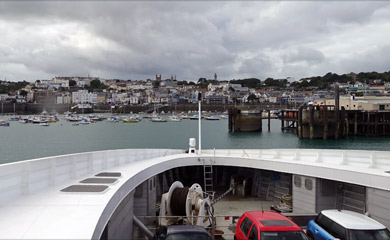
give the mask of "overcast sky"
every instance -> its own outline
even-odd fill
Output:
[[[390,3],[386,1],[343,1],[339,2],[293,1],[219,1],[215,2],[197,1],[149,1],[145,2],[125,1],[112,2],[104,1],[69,2],[55,1],[40,1],[24,2],[0,1],[0,79],[11,81],[45,79],[50,79],[55,76],[98,76],[102,78],[137,79],[155,78],[155,74],[162,74],[163,79],[176,75],[178,80],[196,80],[201,77],[212,78],[215,72],[220,80],[253,77],[264,79],[268,77],[279,78],[293,77],[297,80],[303,77],[323,75],[329,72],[341,73],[374,71],[381,72],[390,71]]]

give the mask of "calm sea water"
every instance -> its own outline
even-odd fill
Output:
[[[70,122],[62,120],[47,127],[11,122],[11,127],[0,127],[0,164],[5,163],[56,155],[102,150],[134,148],[157,148],[188,149],[188,139],[192,137],[198,138],[198,122],[193,120],[183,120],[179,122],[168,122],[162,123],[146,121],[144,120],[138,123],[123,123],[99,122],[88,125],[73,126]],[[209,149],[236,149],[240,148],[253,149],[284,148],[307,148],[330,149],[390,150],[390,137],[376,138],[352,137],[341,140],[299,140],[293,132],[284,132],[280,131],[281,124],[279,120],[271,120],[271,131],[267,132],[267,121],[263,120],[263,133],[228,133],[228,121],[224,119],[219,121],[202,121],[202,149]]]

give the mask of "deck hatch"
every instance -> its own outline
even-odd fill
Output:
[[[97,174],[94,176],[101,177],[121,177],[121,173],[117,172],[102,172]]]
[[[117,178],[89,178],[85,179],[79,182],[82,183],[86,183],[103,184],[112,184],[116,182],[117,180]]]
[[[108,187],[109,186],[103,185],[72,185],[70,186],[65,188],[60,191],[64,192],[68,192],[83,193],[83,192],[90,193],[96,193],[105,191]]]

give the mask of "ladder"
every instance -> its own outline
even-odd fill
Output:
[[[211,197],[211,201],[212,200],[214,199],[213,180],[213,171],[212,160],[209,160],[207,163],[205,159],[203,159],[204,173],[204,191],[206,194],[206,195]]]

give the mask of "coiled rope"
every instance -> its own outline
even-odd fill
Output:
[[[170,206],[173,216],[186,216],[186,202],[187,196],[189,189],[188,187],[183,187],[185,188],[175,188],[172,193],[171,197]]]

